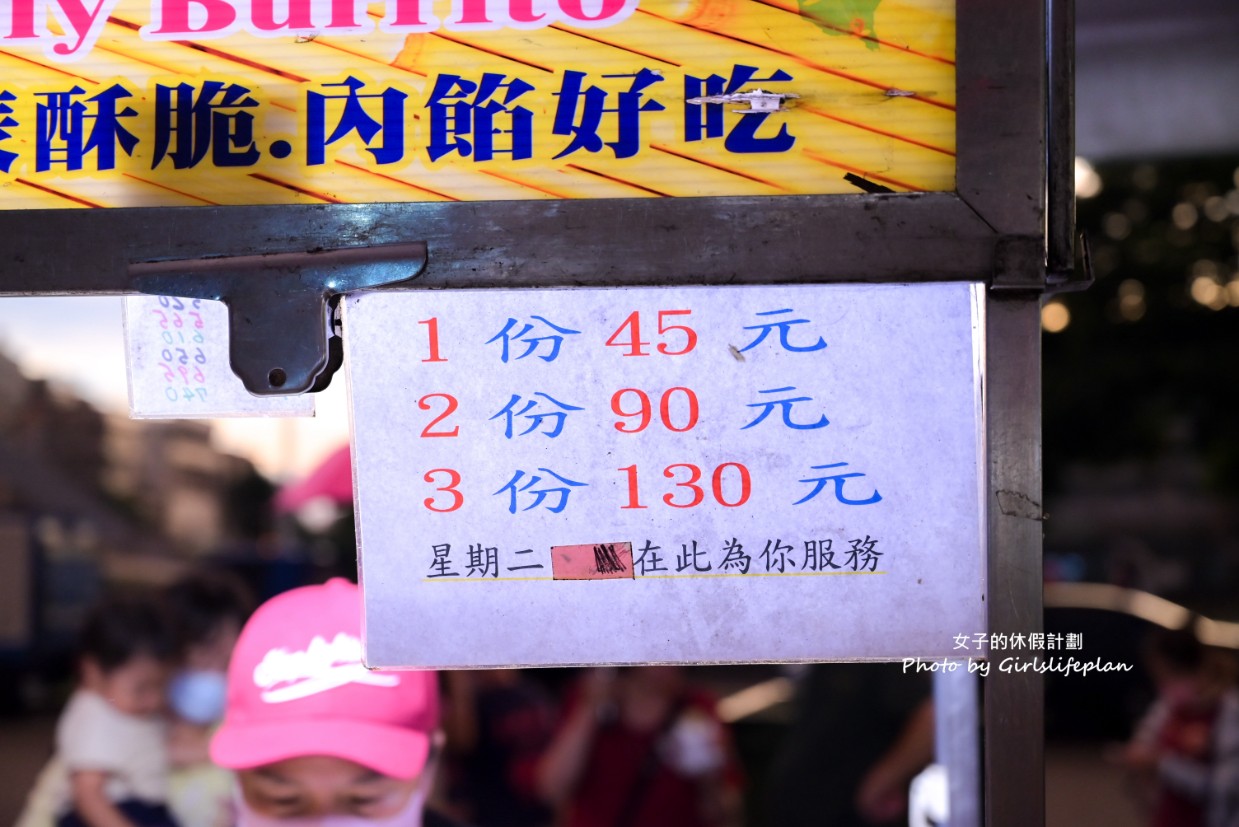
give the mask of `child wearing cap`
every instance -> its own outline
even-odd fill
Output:
[[[368,670],[362,662],[360,593],[356,585],[338,578],[323,585],[300,588],[277,596],[258,608],[241,633],[229,667],[227,705],[224,721],[211,742],[211,759],[238,774],[237,827],[381,825],[388,827],[452,827],[449,821],[424,807],[432,783],[438,723],[437,675],[433,672],[384,672]]]
[[[240,632],[254,605],[243,581],[226,571],[203,570],[192,572],[169,586],[164,593],[171,626],[181,650],[181,660],[168,685],[168,701],[170,709],[169,749],[172,768],[169,780],[168,807],[182,827],[231,827],[234,778],[230,772],[214,765],[209,758],[209,739],[225,713],[227,687],[226,669]]]
[[[56,754],[41,775],[18,826],[43,824],[51,816],[59,827],[177,827],[165,804],[169,766],[164,722],[161,716],[167,673],[176,651],[158,602],[140,596],[109,598],[95,607],[84,622],[79,647],[80,682],[56,726]]]

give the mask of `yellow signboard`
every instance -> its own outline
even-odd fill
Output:
[[[955,175],[955,0],[239,0],[0,0],[0,209],[814,194],[953,190]]]

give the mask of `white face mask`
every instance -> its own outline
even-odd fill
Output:
[[[426,795],[425,785],[420,785],[412,793],[406,805],[396,814],[381,818],[370,818],[348,815],[332,815],[304,818],[281,818],[263,815],[253,812],[238,790],[235,797],[237,812],[236,827],[421,827]]]
[[[227,678],[225,673],[208,670],[185,670],[174,676],[168,687],[168,698],[173,711],[181,718],[191,723],[203,726],[215,723],[222,719],[225,711],[227,692]]]
[[[694,778],[703,776],[718,770],[725,764],[726,756],[722,742],[722,733],[718,724],[701,713],[688,712],[680,716],[671,730],[660,744],[663,758],[668,764],[683,775]]]

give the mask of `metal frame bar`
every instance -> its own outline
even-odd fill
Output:
[[[989,634],[1027,634],[1043,630],[1042,561],[1040,354],[1040,309],[1037,297],[1007,297],[991,293],[987,308],[986,430],[989,484],[988,549]],[[1042,675],[1031,672],[1002,672],[992,660],[989,674],[983,681],[983,748],[985,824],[997,827],[1044,824],[1044,688]]]
[[[448,287],[835,282],[899,282],[988,279],[994,289],[988,301],[986,403],[989,480],[989,631],[1026,633],[1041,629],[1039,296],[1046,284],[1047,119],[1047,0],[957,0],[957,169],[955,193],[925,194],[565,201],[0,212],[0,294],[112,294],[133,292],[128,266],[136,261],[290,252],[424,240],[430,261],[416,287]],[[986,824],[1003,826],[1044,824],[1043,687],[1039,675],[992,673],[984,682],[984,807]],[[1070,150],[1060,139],[1051,162],[1060,206]],[[1053,217],[1054,266],[1063,266],[1062,226],[1070,233],[1070,218],[1057,208]],[[1053,17],[1060,38],[1069,18]],[[1071,66],[1058,61],[1056,79]]]
[[[1050,151],[1047,160],[1048,166],[1047,197],[1050,220],[1047,226],[1047,271],[1051,281],[1068,281],[1074,276],[1075,220],[1074,169],[1075,149],[1075,51],[1074,47],[1075,15],[1074,0],[1050,0],[1049,80],[1048,103]]]

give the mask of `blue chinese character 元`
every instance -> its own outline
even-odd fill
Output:
[[[756,77],[758,67],[736,64],[729,79],[713,74],[705,78],[685,76],[684,134],[686,143],[724,136],[724,104],[716,102],[699,104],[687,103],[689,99],[732,94],[750,82],[759,83],[793,81],[793,76],[779,69],[767,77]],[[789,151],[797,139],[788,132],[787,124],[783,124],[776,135],[758,138],[756,134],[772,113],[768,112],[742,111],[738,122],[726,134],[723,148],[732,153],[773,153]]]
[[[166,157],[170,157],[176,169],[192,168],[201,162],[210,150],[214,167],[236,167],[253,166],[261,156],[254,142],[254,115],[243,110],[258,106],[257,101],[250,97],[250,90],[240,84],[205,81],[200,91],[188,83],[181,83],[176,86],[156,85],[155,106],[155,145],[151,167],[156,168]]]
[[[324,87],[343,87],[347,92],[329,95],[311,91],[307,93],[308,108],[307,119],[307,165],[320,165],[325,163],[326,147],[355,132],[377,164],[392,164],[404,158],[405,102],[409,95],[394,88],[387,88],[381,92],[360,94],[366,83],[351,76],[342,82],[323,84]],[[342,106],[336,106],[339,117],[331,133],[327,135],[327,119],[328,101],[343,101]],[[367,109],[367,101],[379,100],[380,117],[376,118]],[[372,144],[381,131],[382,143],[375,148]]]
[[[521,510],[528,511],[541,505],[548,496],[555,495],[559,498],[554,505],[546,505],[547,510],[553,513],[560,513],[566,507],[572,488],[588,486],[587,483],[570,480],[546,468],[536,469],[552,477],[563,485],[550,485],[540,488],[535,487],[544,480],[539,474],[528,474],[520,469],[516,471],[511,480],[494,493],[495,497],[507,491],[510,497],[509,512],[513,514],[517,513],[518,495],[528,492],[533,497],[533,501]],[[520,483],[528,476],[527,482]]]
[[[518,332],[512,333],[519,323],[514,318],[509,318],[503,329],[485,343],[489,344],[499,341],[503,342],[501,359],[505,364],[510,360],[510,345],[513,340],[521,342],[526,346],[524,352],[514,358],[518,361],[532,354],[545,342],[549,343],[549,353],[539,354],[538,358],[550,363],[558,357],[565,335],[578,335],[580,331],[558,326],[538,314],[530,317],[556,332],[547,335],[525,337],[534,331],[534,325],[526,322]]]
[[[131,157],[139,140],[124,128],[121,119],[137,116],[136,111],[128,107],[118,111],[119,100],[132,97],[132,93],[116,83],[84,101],[77,99],[86,92],[76,85],[66,92],[37,93],[47,101],[36,105],[36,172],[49,171],[53,165],[61,164],[68,170],[80,170],[84,168],[85,157],[92,152],[96,155],[94,169],[101,171],[114,169],[116,165],[116,150],[118,146]]]
[[[797,430],[811,430],[826,427],[830,422],[824,413],[817,422],[800,424],[793,421],[791,417],[792,408],[794,403],[812,401],[812,397],[804,396],[797,396],[750,403],[746,407],[762,409],[756,418],[741,429],[745,430],[753,427],[765,420],[776,407],[781,408],[783,422],[787,427]],[[779,394],[796,391],[795,386],[786,387],[759,391],[760,394]]]
[[[812,499],[822,492],[825,487],[831,482],[835,482],[835,497],[841,503],[847,505],[867,505],[877,503],[883,499],[875,487],[872,496],[861,499],[851,499],[844,495],[844,484],[847,479],[866,476],[858,472],[848,472],[825,475],[813,478],[799,480],[799,482],[815,485],[813,490],[793,505],[799,505]],[[826,470],[845,467],[849,464],[843,462],[825,465],[811,466],[812,470]]]
[[[15,110],[8,104],[16,99],[16,95],[6,90],[0,90],[0,142],[11,139],[12,135],[7,129],[19,126],[19,122],[12,116]],[[0,148],[0,171],[7,173],[11,171],[13,165],[19,157],[17,153]]]
[[[498,73],[484,73],[480,83],[449,74],[439,75],[425,108],[430,110],[430,139],[426,149],[432,162],[454,151],[477,162],[492,160],[496,153],[509,154],[514,160],[527,159],[533,155],[532,111],[524,107],[510,105],[520,96],[534,89],[533,85],[518,78],[506,82],[506,76]],[[511,135],[508,148],[497,148],[495,135]],[[505,88],[501,103],[493,97]],[[500,118],[509,128],[499,129]]]
[[[789,340],[789,332],[793,325],[810,323],[808,319],[779,319],[744,327],[743,330],[753,330],[758,331],[752,342],[738,352],[745,352],[762,343],[773,329],[779,330],[780,344],[784,350],[792,352],[813,352],[827,347],[826,341],[819,336],[817,342],[811,345],[801,346],[793,345]],[[754,314],[760,317],[772,317],[795,312],[791,308],[761,312]]]
[[[584,72],[566,70],[560,92],[554,93],[559,97],[552,132],[557,135],[571,136],[572,140],[555,158],[560,158],[582,149],[591,153],[601,152],[605,146],[609,146],[618,160],[636,155],[640,148],[640,116],[642,112],[662,111],[666,107],[654,100],[642,100],[642,93],[650,86],[664,79],[649,69],[642,69],[634,74],[604,75],[603,78],[633,78],[628,90],[616,93],[617,103],[613,108],[606,107],[608,93],[595,85],[583,90]],[[604,141],[600,131],[604,114],[615,115],[615,141]]]
[[[564,403],[543,392],[535,392],[532,396],[541,397],[561,410],[555,411],[541,411],[535,410],[540,404],[538,400],[524,400],[519,394],[513,394],[505,407],[488,419],[493,420],[506,416],[505,438],[512,439],[514,431],[514,418],[522,416],[531,421],[529,425],[519,436],[527,435],[541,428],[544,420],[553,419],[553,424],[550,429],[542,432],[544,436],[554,439],[562,432],[568,412],[584,410],[583,408]]]

